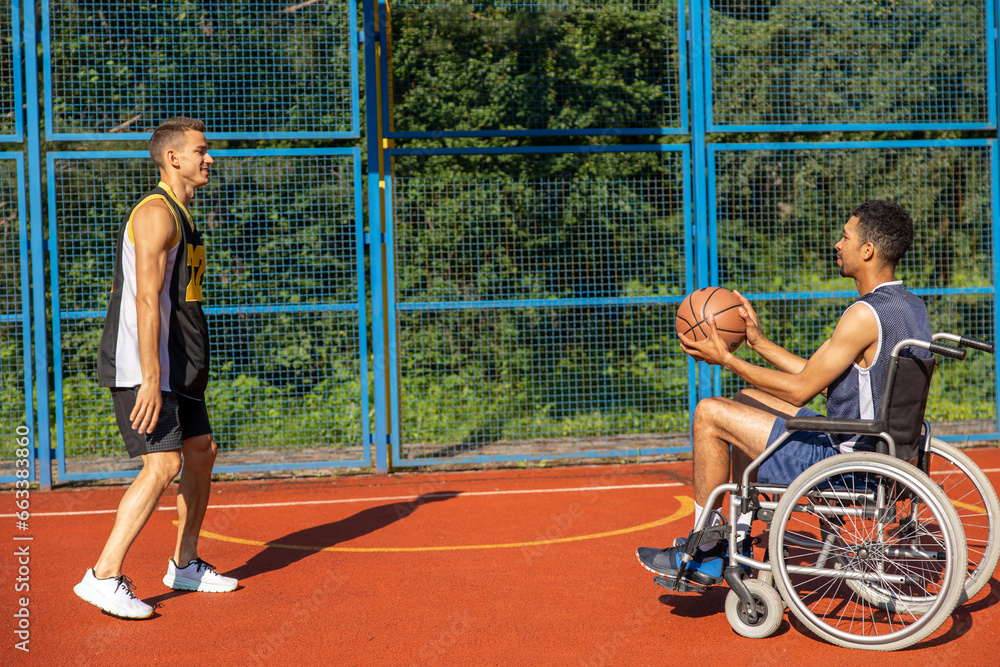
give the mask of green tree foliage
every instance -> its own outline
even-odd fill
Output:
[[[219,1],[139,2],[88,0],[73,2],[54,0],[49,3],[52,38],[50,83],[54,112],[54,129],[69,132],[125,131],[146,134],[165,118],[181,113],[203,119],[214,131],[331,131],[351,131],[351,40],[349,6],[347,2],[310,3],[293,10],[299,3],[275,0],[229,3]]]
[[[214,356],[210,384],[211,417],[226,460],[237,461],[244,450],[282,452],[271,459],[308,461],[336,446],[355,458],[361,441],[362,387],[356,272],[357,258],[353,155],[339,156],[227,158],[217,162],[211,184],[197,193],[191,207],[210,252],[204,304],[208,311]],[[60,304],[64,314],[61,346],[64,386],[72,393],[64,411],[68,454],[116,451],[116,433],[105,426],[96,440],[94,414],[108,414],[108,392],[96,388],[96,351],[106,308],[119,223],[142,192],[155,184],[155,170],[147,158],[56,161],[57,190],[65,194],[58,199],[55,214],[62,260],[59,264]]]
[[[711,211],[693,212],[684,197],[684,164],[678,152],[404,156],[388,165],[393,218],[400,424],[404,456],[590,450],[686,444],[689,364],[673,337],[673,305],[688,290],[688,241],[703,250],[709,239],[687,239],[693,215],[710,215],[717,235],[719,282],[742,291],[781,296],[758,303],[771,337],[806,355],[826,337],[850,298],[797,298],[796,293],[850,292],[854,286],[837,275],[830,250],[851,207],[870,197],[890,197],[910,207],[918,224],[918,240],[900,270],[910,286],[927,290],[935,327],[993,339],[993,317],[993,280],[991,156],[986,148],[964,146],[801,149],[795,144],[823,136],[790,132],[714,135],[712,141],[785,144],[756,151],[713,150],[712,184]],[[199,193],[193,208],[213,253],[206,300],[218,349],[209,399],[227,456],[254,449],[266,460],[305,460],[317,449],[360,447],[364,366],[358,321],[352,172],[337,161],[234,158],[221,162],[211,188]],[[659,135],[462,140],[441,136],[445,132],[593,131],[680,127],[687,82],[678,3],[670,1],[462,2],[412,0],[389,3],[390,117],[394,130],[430,133],[407,148],[650,143]],[[147,131],[164,117],[180,112],[201,117],[216,131],[349,131],[350,45],[348,3],[113,3],[52,1],[51,87],[56,129],[70,132]],[[988,123],[986,3],[961,0],[712,0],[710,7],[712,121],[717,129],[774,124],[804,128],[841,123],[930,123],[923,134],[856,134],[849,138],[950,138],[945,123]],[[62,353],[67,444],[94,457],[117,446],[106,398],[94,385],[93,356],[109,285],[114,234],[126,209],[156,177],[147,161],[57,161],[54,174],[61,310],[75,313],[63,326]],[[985,354],[945,364],[934,388],[932,414],[962,430],[995,431],[995,368]]]
[[[444,2],[391,2],[392,89],[395,128],[401,131],[632,128],[675,127],[679,125],[682,77],[676,2],[619,0],[598,2],[576,1],[566,3]]]
[[[19,195],[15,160],[5,159],[0,161],[0,423],[13,435],[15,428],[26,425],[25,413],[24,348],[21,280],[23,264],[22,260],[18,209]],[[13,473],[14,448],[7,446],[0,455],[0,475]]]
[[[12,9],[5,4],[0,10],[0,135],[12,135],[15,130],[15,114],[20,112],[15,107],[15,78],[14,74],[19,68],[19,64],[14,63],[14,37],[17,27],[13,22]],[[4,213],[0,211],[0,218]]]
[[[764,2],[715,1],[711,18],[713,122],[723,124],[831,125],[841,123],[987,123],[989,118],[986,2],[971,0],[945,2],[927,0],[771,0]]]
[[[469,451],[492,441],[674,432],[686,428],[686,363],[673,341],[672,304],[686,293],[684,220],[681,153],[560,154],[399,157],[394,163],[394,221],[397,298],[404,310],[399,323],[404,441],[447,444],[452,452]],[[600,299],[604,303],[563,303],[570,300]]]

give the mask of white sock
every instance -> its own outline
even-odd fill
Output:
[[[706,527],[721,525],[723,521],[721,514],[715,511],[712,511],[710,518]],[[699,550],[707,552],[716,546],[718,540],[713,540],[699,545]],[[706,509],[695,502],[695,511],[694,515],[695,521],[696,526],[699,520],[699,519],[705,510]]]
[[[695,526],[699,522],[700,518],[704,511],[704,507],[695,502],[694,516],[694,520]]]
[[[752,516],[752,512],[747,512],[739,515],[737,520],[736,531],[737,539],[741,540],[751,532]]]

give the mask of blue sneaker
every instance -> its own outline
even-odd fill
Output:
[[[719,540],[712,548],[706,551],[698,549],[691,560],[687,564],[682,580],[687,580],[703,586],[711,586],[723,580],[723,573],[728,561],[727,544],[725,540]],[[638,547],[636,554],[639,561],[650,572],[670,578],[676,577],[679,570],[684,550],[683,546],[676,546],[666,549],[658,549],[646,547]]]

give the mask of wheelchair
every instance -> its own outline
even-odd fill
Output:
[[[956,448],[934,437],[924,416],[936,355],[964,360],[967,348],[993,353],[994,344],[948,333],[937,333],[929,341],[905,339],[892,350],[878,417],[873,420],[797,417],[786,421],[786,431],[747,467],[740,481],[721,485],[712,491],[705,507],[712,507],[728,493],[728,523],[708,527],[710,512],[703,513],[686,542],[677,576],[657,576],[654,581],[670,591],[702,593],[709,589],[684,578],[685,569],[700,544],[720,539],[728,540],[729,563],[723,577],[730,589],[725,604],[727,618],[736,633],[749,638],[764,638],[776,632],[787,608],[812,634],[842,647],[888,651],[908,647],[935,632],[959,604],[972,598],[987,583],[997,564],[1000,547],[995,531],[1000,523],[1000,507],[995,490],[979,468]],[[815,463],[786,486],[751,482],[752,473],[796,431],[874,437],[879,451],[843,453]],[[767,527],[757,538],[749,534],[739,545],[736,530],[737,516],[748,512]],[[907,348],[922,348],[933,353],[926,358],[900,354]],[[752,545],[765,548],[762,560],[755,560]]]

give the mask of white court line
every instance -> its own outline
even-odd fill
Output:
[[[440,498],[528,494],[600,491],[628,489],[659,488],[685,486],[687,482],[673,482],[671,483],[649,484],[543,489],[472,492],[433,492],[425,494],[384,497],[367,497],[293,502],[216,505],[209,505],[209,509],[228,509],[261,508],[318,505],[366,502],[401,501],[411,501],[422,497],[427,499]],[[31,513],[30,517],[59,516],[77,516],[115,513],[117,509],[61,512],[47,512]],[[156,511],[170,511],[177,510],[175,506],[159,506]],[[16,514],[0,514],[0,518],[14,518]]]
[[[688,484],[683,482],[672,483],[565,488],[555,489],[516,490],[481,492],[468,492],[458,493],[455,497],[528,494],[617,490],[626,489],[659,488],[682,486]],[[401,496],[339,499],[278,503],[237,504],[229,505],[210,505],[208,509],[232,509],[300,506],[364,502],[411,501],[420,496],[408,495]],[[74,516],[114,514],[118,509],[63,512],[50,512],[30,513],[31,517],[60,516]],[[451,496],[446,493],[429,493],[424,496],[430,498]],[[176,506],[159,506],[156,511],[176,511]],[[984,474],[1000,472],[1000,468],[983,469]],[[0,514],[0,518],[14,518],[16,514]]]

